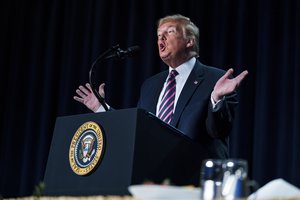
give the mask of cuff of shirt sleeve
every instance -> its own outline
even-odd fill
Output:
[[[106,112],[106,111],[102,105],[100,105],[100,106],[96,111],[95,113],[102,112]],[[107,104],[106,103],[108,110],[110,110],[110,106]]]
[[[215,101],[212,97],[212,94],[211,97],[211,101],[213,109],[217,108],[215,107],[223,100],[218,100],[216,103]]]

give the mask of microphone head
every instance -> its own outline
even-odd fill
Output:
[[[136,46],[132,46],[127,48],[127,55],[130,57],[136,55],[140,50],[140,48],[137,44]]]
[[[106,59],[123,59],[127,57],[131,57],[137,54],[137,53],[140,49],[140,47],[136,45],[137,46],[133,46],[129,47],[125,50],[123,50],[117,46],[117,48],[113,49],[113,53],[112,53],[109,55],[103,58]]]

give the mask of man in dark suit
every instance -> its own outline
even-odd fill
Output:
[[[181,130],[190,138],[200,144],[201,148],[201,152],[199,151],[199,159],[212,158],[228,158],[228,138],[231,128],[234,116],[234,107],[238,104],[235,91],[248,72],[244,71],[236,77],[232,78],[233,69],[230,69],[226,72],[222,70],[202,64],[197,59],[199,52],[199,30],[190,19],[181,15],[172,15],[160,19],[158,23],[157,34],[157,41],[160,58],[169,66],[169,70],[160,73],[146,80],[142,86],[138,106],[155,114],[167,123]],[[75,91],[78,95],[73,98],[82,103],[95,112],[103,111],[104,110],[94,95],[88,83],[86,87],[81,86]],[[99,88],[100,95],[104,97],[104,84],[101,84]],[[175,75],[170,75],[172,70],[176,70]],[[170,76],[174,76],[170,82],[169,78]],[[174,84],[174,86],[168,87]]]
[[[211,93],[217,80],[224,74],[221,70],[203,65],[198,61],[196,61],[190,74],[178,98],[173,118],[169,124],[179,129],[189,137],[195,141],[199,142],[207,147],[202,154],[207,154],[206,158],[228,158],[228,135],[229,135],[234,115],[234,108],[237,104],[236,95],[234,92],[229,96],[225,96],[216,104],[214,108],[211,102]],[[142,108],[153,113],[157,114],[156,105],[166,79],[168,76],[168,71],[158,74],[146,80],[142,86],[141,93],[139,100],[138,107]]]

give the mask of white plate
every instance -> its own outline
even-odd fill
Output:
[[[188,187],[171,186],[163,185],[132,185],[128,188],[133,197],[139,200],[198,200],[200,197],[200,188]]]

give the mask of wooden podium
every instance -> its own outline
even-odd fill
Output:
[[[134,108],[100,113],[95,113],[61,117],[57,118],[48,159],[47,165],[44,178],[45,186],[45,195],[71,195],[75,196],[90,195],[124,195],[129,194],[128,190],[128,186],[136,184],[140,184],[147,180],[159,183],[166,179],[170,179],[174,185],[198,184],[200,173],[201,160],[197,160],[198,145],[190,140],[180,131],[164,123],[152,114],[140,109]],[[102,159],[99,165],[93,172],[88,175],[82,176],[78,175],[72,171],[69,160],[69,154],[70,146],[73,136],[81,125],[87,121],[92,121],[98,124],[102,129],[104,137],[104,150]]]

